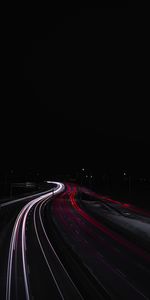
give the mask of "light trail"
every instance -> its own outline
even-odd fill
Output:
[[[54,189],[51,189],[45,192],[42,192],[28,196],[24,197],[14,200],[14,199],[10,201],[5,202],[1,204],[0,203],[0,208],[1,208],[11,205],[21,202],[26,201],[28,201],[34,197],[34,198],[44,195]]]
[[[130,250],[130,246],[135,246],[131,243],[128,248],[128,241],[117,234],[113,231],[104,226],[89,215],[80,207],[76,199],[77,189],[74,185],[70,187],[68,184],[66,193],[62,194],[53,201],[53,211],[56,221],[57,226],[60,227],[60,232],[66,231],[68,233],[67,238],[67,243],[70,238],[70,245],[73,245],[73,249],[77,254],[80,253],[80,257],[84,262],[89,271],[95,279],[101,286],[101,281],[99,281],[99,275],[95,265],[92,260],[92,254],[95,258],[96,262],[97,252],[93,253],[95,245],[90,239],[95,240],[96,246],[101,252],[101,248],[107,247],[110,252],[114,252],[113,245],[108,243],[107,236],[101,243],[101,235],[99,235],[98,231],[93,228],[90,232],[90,224],[99,229],[105,234],[113,240],[121,244]],[[121,284],[122,288],[127,289],[127,294],[131,292],[136,295],[137,299],[141,299],[141,297],[147,300],[150,299],[145,295],[145,291],[142,286],[138,287],[134,277],[131,281],[128,277],[128,269],[123,268],[123,273],[120,269],[120,261],[122,264],[122,258],[124,264],[128,263],[128,255],[131,251],[129,253],[126,251],[121,254],[121,260],[119,256],[119,262],[116,263],[117,259],[115,258],[110,264],[110,258],[106,253],[106,260],[104,252],[104,256],[99,255],[100,257],[97,262],[101,268],[112,274],[112,282],[116,280]],[[84,252],[86,247],[88,253],[92,253],[91,258],[91,262],[88,255],[84,257]],[[86,243],[85,247],[85,236],[89,242],[89,247]],[[135,253],[138,248],[132,248],[132,252]],[[114,257],[118,257],[119,254],[113,253]],[[143,258],[143,250],[140,254]],[[68,193],[69,195],[70,201],[68,201]],[[117,240],[121,238],[121,243]],[[78,231],[78,235],[74,234]],[[149,258],[149,255],[144,258]],[[133,268],[136,264],[133,263]],[[108,257],[109,257],[109,261],[107,261]],[[89,225],[85,220],[88,221]],[[72,228],[72,223],[74,225]],[[139,253],[136,252],[139,256]],[[115,267],[118,266],[119,268]]]
[[[36,214],[36,210],[39,205],[39,209],[38,220],[40,220],[41,227],[42,231],[42,236],[45,236],[46,239],[50,248],[51,249],[54,256],[58,262],[59,264],[60,272],[64,275],[62,276],[61,277],[61,282],[58,283],[59,279],[57,279],[56,286],[57,284],[57,288],[61,283],[61,287],[63,291],[64,292],[60,292],[61,294],[62,295],[66,293],[69,298],[69,292],[72,299],[84,299],[76,286],[72,280],[62,262],[58,256],[52,244],[49,239],[45,230],[44,225],[42,219],[42,206],[45,206],[47,201],[47,199],[45,199],[42,203],[38,203],[36,206],[34,213],[34,224],[36,228],[36,233],[38,238],[39,244],[40,242],[40,247],[42,247],[42,252],[47,262],[49,260],[47,259],[46,258],[46,254],[45,256],[44,250],[42,246],[42,241],[41,243],[40,238],[37,229],[35,218]],[[48,263],[48,267],[51,272],[53,271]],[[67,289],[66,291],[65,284],[67,281]],[[57,269],[57,265],[52,268]],[[63,299],[65,299],[65,296],[62,296]],[[63,279],[64,277],[65,279],[65,280]],[[68,288],[69,287],[71,288]],[[75,298],[72,298],[73,297]]]
[[[124,246],[135,254],[142,257],[143,258],[147,261],[150,262],[150,257],[144,250],[137,247],[133,244],[130,242],[126,240],[118,234],[113,232],[105,226],[93,218],[88,214],[80,208],[75,199],[75,195],[77,194],[77,189],[74,185],[73,191],[71,192],[70,193],[70,201],[72,205],[80,215],[90,223],[100,230],[106,234],[114,240],[120,244]]]
[[[51,197],[63,191],[64,189],[64,185],[60,183],[56,182],[50,182],[48,183],[56,184],[56,187],[53,192],[51,190],[49,191],[45,194],[36,198],[25,205],[19,214],[15,222],[14,227],[12,233],[9,250],[8,261],[7,270],[6,291],[6,300],[11,300],[12,284],[13,263],[13,257],[15,260],[14,253],[16,250],[17,244],[18,246],[19,233],[20,231],[21,237],[21,242],[22,258],[21,256],[23,271],[24,284],[25,294],[25,299],[28,300],[30,299],[30,295],[29,288],[27,267],[26,256],[26,239],[25,237],[26,221],[29,213],[32,208],[35,204]],[[17,278],[14,279],[17,280]]]

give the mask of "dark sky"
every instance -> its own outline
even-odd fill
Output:
[[[98,168],[137,168],[148,171],[150,142],[149,135],[149,111],[144,103],[145,91],[143,82],[139,80],[138,72],[139,62],[137,53],[133,49],[133,40],[139,34],[131,26],[130,20],[127,8],[77,8],[79,9],[61,10],[55,9],[38,13],[25,18],[24,26],[13,35],[12,29],[11,37],[7,39],[6,52],[4,56],[5,74],[4,82],[5,86],[1,114],[1,143],[3,152],[1,162],[2,169],[14,167],[44,169],[54,168],[56,161],[56,168],[70,166],[80,166],[84,164]]]

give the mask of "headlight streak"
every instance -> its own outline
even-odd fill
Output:
[[[11,288],[12,274],[12,270],[14,251],[16,250],[18,239],[18,233],[21,225],[21,239],[22,257],[23,275],[24,279],[24,283],[26,298],[26,300],[30,300],[29,290],[29,286],[27,277],[28,271],[27,273],[26,253],[26,244],[25,233],[26,223],[27,217],[31,209],[35,204],[48,198],[64,190],[64,185],[60,183],[54,182],[49,182],[57,185],[53,192],[51,190],[49,191],[45,194],[31,201],[25,205],[19,214],[15,222],[12,233],[11,238],[8,257],[7,273],[6,288],[6,300],[10,300],[11,298]]]
[[[45,192],[41,192],[37,194],[33,194],[32,196],[28,196],[24,197],[18,199],[5,202],[1,204],[0,203],[0,208],[6,207],[6,206],[15,204],[19,202],[28,201],[34,197],[35,199],[36,195],[38,197],[44,195],[45,195],[49,192],[51,191],[49,190]],[[52,182],[47,182],[50,183]]]
[[[80,296],[80,299],[84,299],[80,293],[78,289],[75,285],[68,273],[59,257],[58,256],[48,237],[46,232],[44,226],[42,219],[42,213],[41,215],[42,206],[46,206],[45,205],[47,201],[47,199],[46,199],[41,203],[39,205],[39,202],[36,206],[36,210],[35,208],[36,211],[38,204],[39,206],[39,211],[38,209],[39,217],[39,218],[43,232],[48,243],[53,252],[59,263],[63,272],[64,272],[67,278],[65,279],[70,282],[71,286],[75,289],[77,296],[78,294],[78,300]],[[35,220],[35,216],[36,212],[34,210],[34,222]],[[45,258],[45,254],[43,253],[43,254]],[[35,225],[36,227],[36,223],[35,221]],[[38,235],[38,239],[39,241],[39,237]],[[50,265],[49,268],[50,270]],[[43,249],[43,247],[41,248]],[[43,251],[45,250],[41,251],[44,252]]]
[[[64,300],[63,294],[62,293],[56,280],[51,268],[49,264],[46,256],[41,243],[39,237],[36,224],[35,215],[37,207],[36,205],[34,212],[34,225],[37,238],[38,242],[40,247],[45,260],[49,270],[52,276],[56,286],[62,299]]]

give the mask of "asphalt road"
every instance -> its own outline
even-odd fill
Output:
[[[64,185],[60,183],[56,183],[56,188],[52,191],[50,191],[43,195],[35,198],[23,206],[15,221],[12,232],[11,237],[8,255],[6,278],[5,283],[6,281],[5,297],[4,295],[4,291],[0,294],[8,300],[12,299],[16,300],[23,299],[49,299],[49,297],[53,297],[53,299],[82,299],[82,297],[69,276],[48,238],[45,231],[41,215],[42,206],[53,196],[60,192],[64,189]]]
[[[53,201],[52,206],[52,211],[53,219],[67,243],[71,246],[72,250],[79,256],[82,262],[88,269],[99,284],[103,286],[112,299],[149,299],[150,293],[149,279],[150,277],[150,271],[149,267],[150,259],[149,253],[146,252],[133,243],[96,220],[88,213],[84,211],[80,205],[80,197],[78,197],[79,188],[75,186],[69,186],[68,184],[66,193]]]
[[[6,271],[0,276],[3,276],[0,294],[2,299],[11,300],[30,300],[67,299],[67,300],[84,299],[150,299],[150,289],[149,285],[150,271],[150,254],[113,230],[107,227],[99,221],[95,219],[93,215],[83,209],[81,204],[80,187],[74,185],[58,183],[54,182],[54,188],[44,193],[18,200],[14,204],[7,202],[7,206],[16,205],[16,211],[21,202],[22,205],[11,224],[5,247],[5,251],[4,260],[0,260],[2,267]],[[5,203],[1,208],[4,209]]]

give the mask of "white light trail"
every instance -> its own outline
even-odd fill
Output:
[[[56,186],[53,191],[48,191],[43,195],[36,198],[25,205],[19,214],[14,225],[11,238],[9,251],[8,260],[7,272],[6,291],[6,300],[10,300],[11,298],[11,291],[12,271],[13,257],[14,255],[15,247],[17,247],[18,236],[20,227],[21,227],[21,238],[22,258],[23,271],[24,283],[25,287],[26,299],[28,300],[30,299],[29,292],[29,288],[27,276],[28,272],[27,273],[26,253],[25,248],[26,250],[26,242],[25,233],[26,223],[27,217],[32,207],[37,203],[46,199],[53,196],[54,195],[59,193],[64,190],[64,185],[60,183],[56,182],[50,182],[48,183],[56,184]]]

